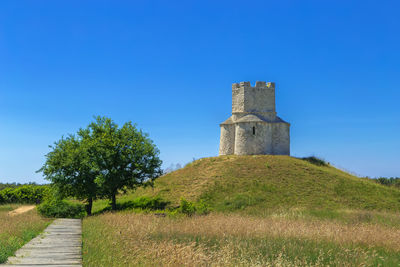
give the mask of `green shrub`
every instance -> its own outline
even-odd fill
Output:
[[[205,202],[203,201],[199,201],[201,202],[195,203],[196,213],[197,214],[201,215],[205,215],[209,214],[211,210],[210,211],[210,206]]]
[[[181,198],[180,202],[180,206],[178,210],[180,212],[189,216],[195,215],[194,214],[196,210],[194,203],[191,202],[186,200],[183,198]]]
[[[313,156],[309,156],[311,157],[304,157],[300,159],[310,162],[312,164],[319,166],[327,166],[330,164],[328,163],[324,160],[320,158]]]
[[[24,203],[37,204],[43,201],[49,193],[49,186],[33,185],[22,185],[22,186],[6,188],[0,191],[0,204],[11,203]]]
[[[388,178],[384,177],[378,177],[380,178],[373,179],[371,180],[379,184],[387,186],[392,186],[396,188],[400,188],[400,177],[392,177]]]
[[[2,199],[4,199],[4,202],[2,203],[14,203],[18,202],[16,197],[14,193],[14,189],[12,188],[6,188],[2,190],[1,189],[0,194]]]
[[[192,216],[195,214],[201,215],[205,215],[209,213],[210,211],[209,206],[203,201],[201,201],[197,203],[190,202],[183,198],[181,198],[180,205],[178,209],[176,210],[180,213],[184,214],[188,216]]]
[[[74,203],[70,203],[64,200],[58,199],[48,199],[38,206],[37,208],[39,212],[42,216],[54,218],[82,218],[86,215],[85,208],[83,204]]]

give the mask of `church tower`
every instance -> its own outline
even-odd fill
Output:
[[[257,81],[253,88],[249,82],[234,83],[232,86],[232,116],[220,125],[221,131],[219,155],[255,155],[259,154],[282,155],[290,155],[290,124],[278,117],[276,113],[275,100],[275,84]]]

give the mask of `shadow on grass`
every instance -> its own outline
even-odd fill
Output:
[[[112,209],[111,205],[109,205],[104,208],[92,213],[92,215],[98,215],[107,212],[111,211],[117,211],[132,210],[137,209],[153,211],[160,210],[165,210],[165,208],[171,203],[168,201],[162,200],[161,198],[157,197],[155,198],[141,197],[139,198],[119,203],[117,201],[116,205],[116,209],[112,210]]]

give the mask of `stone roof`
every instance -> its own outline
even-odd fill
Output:
[[[276,120],[273,122],[280,122],[285,123],[290,125],[291,124],[287,122],[280,118],[281,117],[276,116]]]
[[[227,125],[244,122],[255,122],[274,123],[285,123],[290,125],[291,124],[287,122],[280,118],[281,117],[276,116],[276,119],[273,121],[266,120],[261,118],[254,114],[249,114],[245,116],[236,121],[233,121],[232,116],[220,124],[221,125]]]
[[[233,124],[234,124],[233,119],[232,121],[232,117],[230,117],[225,121],[223,122],[219,125]]]
[[[243,117],[236,121],[237,122],[266,122],[266,121],[253,114],[248,114],[250,115],[247,115]]]

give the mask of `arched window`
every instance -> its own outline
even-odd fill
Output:
[[[255,127],[253,125],[253,135],[255,135]]]

